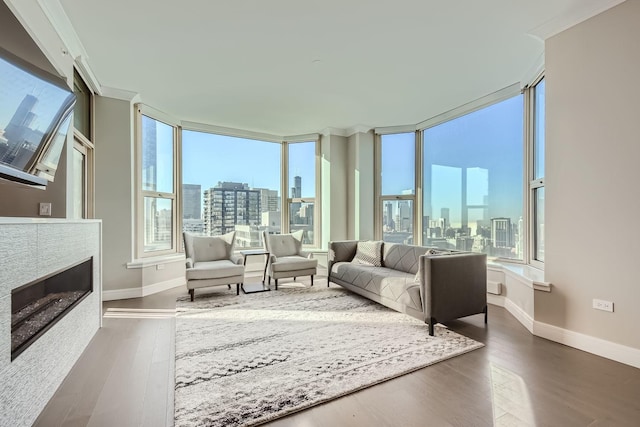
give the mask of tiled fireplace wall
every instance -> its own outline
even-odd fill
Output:
[[[97,220],[51,220],[0,218],[0,426],[31,426],[79,357],[100,326],[101,314],[101,222]],[[11,290],[76,263],[93,256],[93,292],[15,359],[11,362]]]

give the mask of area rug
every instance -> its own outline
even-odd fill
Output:
[[[422,322],[404,314],[393,311],[341,288],[317,286],[312,288],[285,289],[241,296],[221,294],[196,297],[196,301],[190,302],[187,297],[178,299],[176,311],[175,427],[196,426],[250,426],[260,424],[347,394],[481,347],[480,343],[437,325],[435,338],[428,335],[428,327]]]

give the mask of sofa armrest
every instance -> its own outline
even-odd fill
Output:
[[[192,258],[187,257],[185,260],[186,266],[187,269],[192,268],[193,268],[193,262]]]
[[[484,312],[487,305],[487,281],[486,254],[466,252],[465,253],[445,255],[420,255],[420,265],[416,279],[420,282],[423,307],[426,322],[432,323],[432,319],[438,322],[443,322]]]
[[[345,240],[343,241],[330,241],[328,245],[327,264],[328,273],[326,274],[330,277],[333,264],[339,262],[348,262],[352,261],[356,253],[358,240]]]
[[[231,254],[230,260],[235,264],[239,265],[244,263],[244,257],[240,254]]]

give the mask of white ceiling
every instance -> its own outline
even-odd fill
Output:
[[[174,1],[142,0],[59,0],[86,52],[88,64],[101,86],[137,92],[146,104],[182,120],[280,135],[291,135],[321,132],[327,128],[348,129],[358,126],[376,127],[414,124],[518,82],[525,83],[542,60],[544,45],[543,38],[620,2],[600,0],[396,0],[392,1],[344,0],[192,0]]]

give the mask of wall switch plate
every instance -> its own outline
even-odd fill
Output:
[[[610,301],[608,301],[597,299],[593,299],[593,308],[596,309],[611,312],[615,311],[614,310],[614,303]]]
[[[51,216],[51,203],[39,203],[39,215],[42,216]]]

